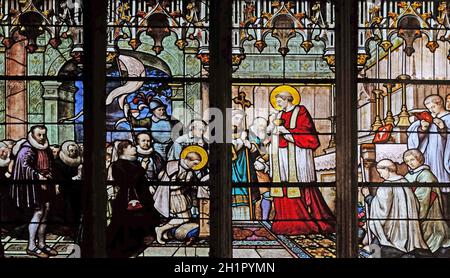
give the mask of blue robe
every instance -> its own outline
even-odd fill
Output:
[[[247,164],[246,149],[244,146],[241,150],[237,151],[237,159],[232,162],[232,183],[240,183],[247,182],[250,180],[248,179]],[[248,189],[244,187],[237,188],[232,188],[232,196],[233,200],[232,207],[243,206],[248,206]]]

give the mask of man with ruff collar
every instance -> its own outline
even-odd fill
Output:
[[[50,151],[47,136],[47,127],[38,125],[31,128],[27,137],[27,141],[22,144],[16,158],[12,175],[12,179],[16,181],[30,181],[30,183],[17,183],[12,185],[11,190],[11,196],[16,206],[21,209],[32,211],[32,217],[28,227],[29,235],[27,250],[27,254],[42,258],[47,258],[58,254],[56,250],[46,244],[46,233],[47,219],[53,197],[55,193],[55,188],[49,185],[42,183],[34,183],[31,181],[43,181],[52,179],[52,152]],[[38,243],[36,246],[36,236]]]
[[[55,161],[54,168],[54,176],[60,186],[58,187],[61,192],[64,201],[62,214],[63,213],[64,222],[70,225],[72,235],[75,235],[81,216],[81,189],[79,184],[75,184],[73,180],[78,174],[78,169],[82,162],[82,158],[80,155],[80,149],[78,145],[75,141],[65,141],[62,145]]]
[[[151,147],[151,138],[150,134],[146,133],[139,133],[136,138],[137,144],[137,152],[138,158],[137,158],[140,163],[142,167],[146,172],[146,176],[149,181],[156,180],[159,172],[164,169],[164,161],[161,155],[157,152]]]

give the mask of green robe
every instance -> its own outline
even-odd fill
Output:
[[[424,238],[431,251],[434,252],[441,247],[450,247],[450,230],[445,221],[427,221],[427,219],[443,219],[442,210],[442,201],[440,188],[436,187],[417,187],[414,192],[419,202],[419,217],[421,221],[421,226]],[[424,165],[407,174],[405,177],[409,182],[416,183],[429,183],[438,182],[438,180],[430,170],[428,166]]]

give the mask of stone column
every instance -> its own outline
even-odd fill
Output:
[[[16,140],[26,137],[27,131],[27,90],[26,81],[22,80],[6,80],[6,138]],[[26,41],[21,41],[16,43],[6,50],[6,63],[5,74],[8,76],[25,76],[27,67],[27,54],[25,49]],[[16,40],[22,39],[22,37],[17,35]]]
[[[58,103],[59,95],[58,90],[62,83],[57,81],[45,81],[41,83],[44,88],[43,98],[44,100],[44,123],[47,128],[47,133],[48,139],[50,144],[57,144],[59,139],[58,134],[59,135],[57,121],[58,123]]]

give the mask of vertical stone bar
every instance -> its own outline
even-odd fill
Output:
[[[337,198],[336,204],[337,220],[337,256],[340,258],[356,258],[358,254],[357,229],[357,194],[358,190],[357,183],[357,112],[357,66],[356,62],[357,46],[357,40],[356,36],[357,32],[357,0],[338,0],[336,5],[336,107],[339,107],[336,112],[337,121],[336,140],[336,161],[340,164],[336,168],[336,176]]]
[[[106,25],[107,5],[108,1],[83,1],[86,10],[84,12],[85,42],[87,46],[85,50],[84,79],[84,140],[89,144],[84,144],[85,148],[84,153],[84,188],[83,192],[84,210],[84,230],[81,253],[83,257],[106,257],[106,210],[107,206],[106,185],[106,174],[104,158],[106,137],[105,114],[106,60],[106,48],[107,38]]]
[[[225,138],[223,142],[215,142],[211,145],[210,154],[210,170],[212,174],[210,179],[211,189],[211,200],[210,223],[211,231],[210,256],[218,258],[230,258],[232,255],[232,231],[231,208],[231,150],[230,145],[226,143]],[[210,90],[209,99],[211,107],[219,109],[223,114],[222,130],[225,135],[226,127],[226,109],[231,107],[231,32],[232,18],[231,14],[232,0],[223,0],[221,1],[210,1],[210,10],[211,18],[215,18],[210,22],[211,26],[210,33]]]

